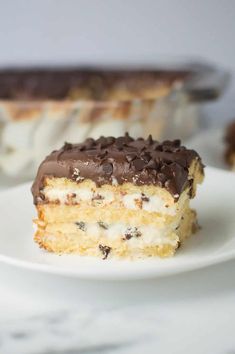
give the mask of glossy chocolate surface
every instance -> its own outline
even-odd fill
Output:
[[[89,138],[84,143],[76,144],[72,144],[66,143],[60,150],[52,152],[40,165],[32,190],[35,204],[43,202],[43,197],[40,193],[44,186],[44,179],[47,177],[64,177],[80,183],[85,179],[89,179],[95,182],[97,186],[108,184],[116,185],[128,182],[138,185],[155,185],[164,188],[170,192],[176,200],[185,188],[190,185],[189,174],[188,170],[192,161],[196,159],[200,161],[200,157],[194,150],[190,150],[181,145],[180,140],[159,142],[154,140],[150,136],[145,141],[143,138],[133,139],[127,134],[119,138],[107,137],[101,137],[96,140]]]

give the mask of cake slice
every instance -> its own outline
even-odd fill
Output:
[[[197,184],[203,181],[203,167],[200,157],[195,151],[187,149],[181,145],[179,140],[159,142],[154,140],[150,135],[146,141],[142,138],[134,139],[127,134],[120,138],[102,137],[96,140],[89,138],[83,143],[74,145],[66,143],[60,150],[52,152],[40,165],[32,190],[38,215],[36,222],[37,228],[35,239],[39,246],[49,251],[60,253],[75,253],[105,258],[113,256],[128,258],[134,258],[152,256],[158,256],[163,257],[172,256],[182,241],[196,230],[197,226],[196,212],[190,208],[189,201],[195,196]]]
[[[226,130],[225,141],[226,144],[225,157],[227,163],[230,167],[231,169],[235,171],[235,120],[228,125],[228,126]]]

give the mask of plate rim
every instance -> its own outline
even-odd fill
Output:
[[[235,248],[228,251],[217,254],[208,255],[198,263],[193,260],[188,262],[186,267],[184,263],[177,264],[172,267],[159,268],[152,266],[146,266],[138,273],[133,269],[129,269],[127,273],[118,271],[106,272],[102,270],[97,273],[93,273],[90,271],[78,271],[78,269],[74,270],[70,267],[64,267],[51,264],[35,262],[28,260],[19,259],[13,256],[2,254],[0,249],[0,262],[17,268],[33,271],[41,272],[46,274],[62,276],[84,280],[98,280],[111,281],[139,280],[159,278],[166,277],[201,269],[218,264],[226,262],[235,258]],[[234,176],[234,171],[225,170],[215,167],[207,166],[205,171],[210,171],[224,175]],[[11,193],[18,189],[29,187],[32,182],[27,182],[10,188],[0,191],[0,195]],[[85,257],[77,255],[79,257]]]
[[[0,255],[0,263],[3,263],[13,267],[31,271],[36,271],[41,273],[85,280],[93,280],[116,281],[122,281],[154,279],[168,277],[180,274],[198,270],[229,261],[235,259],[235,250],[231,250],[233,251],[227,253],[223,253],[216,257],[208,257],[197,265],[193,262],[188,264],[187,269],[184,264],[183,264],[174,268],[169,268],[161,269],[161,272],[159,272],[155,269],[153,267],[146,269],[140,273],[137,274],[132,271],[128,271],[128,274],[119,272],[109,273],[102,272],[96,273],[86,272],[88,273],[74,271],[70,268],[63,268],[59,266],[38,263],[38,262],[35,263],[28,261],[19,260],[9,256],[4,255]]]

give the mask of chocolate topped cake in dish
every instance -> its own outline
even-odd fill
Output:
[[[51,100],[98,100],[98,101],[115,99],[126,100],[141,98],[153,98],[166,95],[174,85],[181,84],[189,77],[192,76],[192,70],[148,70],[140,69],[122,70],[118,69],[114,70],[108,70],[92,68],[77,68],[76,68],[19,69],[0,70],[0,99],[9,99],[38,101],[46,99]]]
[[[60,253],[75,253],[106,258],[114,256],[126,258],[134,258],[152,256],[158,256],[163,257],[172,256],[183,240],[194,232],[197,227],[196,212],[190,208],[189,201],[195,196],[197,184],[203,181],[203,165],[199,156],[194,150],[190,150],[181,145],[179,140],[159,142],[154,140],[150,135],[146,141],[142,138],[134,139],[127,134],[119,138],[107,137],[101,137],[96,140],[90,138],[80,144],[72,144],[66,143],[60,150],[52,152],[40,165],[32,190],[38,215],[35,239],[38,244],[49,251]]]
[[[225,140],[226,146],[225,157],[226,161],[231,168],[231,169],[235,171],[235,120],[228,125],[228,126],[226,130]]]
[[[111,135],[116,137],[123,136],[127,130],[135,138],[140,136],[147,138],[149,134],[153,134],[154,138],[159,140],[180,138],[185,140],[192,136],[198,129],[201,114],[200,103],[208,100],[217,98],[224,89],[227,75],[212,65],[194,60],[188,62],[167,58],[163,62],[159,62],[152,66],[146,63],[139,65],[124,63],[113,65],[83,66],[77,65],[37,67],[12,67],[0,69],[0,124],[1,139],[0,170],[7,176],[24,180],[30,179],[35,175],[37,167],[44,157],[54,150],[60,148],[65,140],[74,143],[80,143],[89,137],[96,139],[102,135],[107,136]]]

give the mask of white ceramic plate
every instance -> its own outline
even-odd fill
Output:
[[[225,127],[219,127],[221,128],[216,128],[204,131],[197,135],[193,138],[189,140],[186,144],[188,148],[192,148],[196,150],[202,158],[205,165],[220,168],[226,170],[230,170],[226,164],[224,159],[225,145],[224,143]]]
[[[110,280],[123,279],[138,279],[159,277],[200,268],[234,258],[235,254],[235,174],[213,168],[206,168],[206,180],[199,188],[198,195],[192,205],[197,209],[199,219],[202,229],[185,243],[178,251],[175,257],[168,259],[150,259],[134,261],[103,260],[73,255],[58,256],[39,249],[33,241],[33,232],[32,219],[34,215],[34,209],[29,184],[25,184],[0,193],[0,221],[1,225],[0,248],[0,261],[20,267],[57,274],[87,279],[105,279]]]

